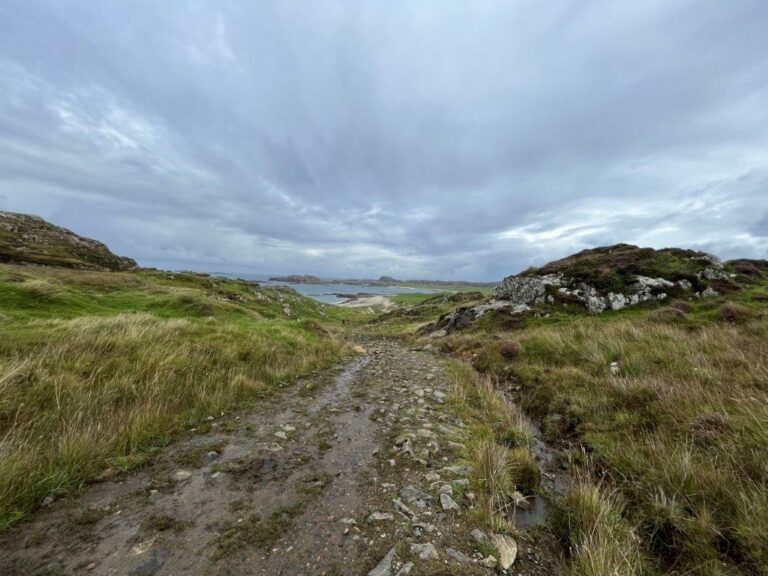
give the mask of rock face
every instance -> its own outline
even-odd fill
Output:
[[[514,317],[537,306],[579,305],[596,314],[609,310],[617,310],[646,302],[662,301],[670,297],[705,297],[717,295],[719,284],[734,286],[724,266],[718,258],[702,252],[672,248],[657,250],[622,244],[583,251],[558,261],[551,262],[538,269],[530,269],[502,280],[492,291],[490,298],[472,306],[461,306],[442,316],[435,322],[423,327],[420,333],[435,338],[443,337],[454,331],[468,327],[489,312],[502,313],[511,317],[502,319],[514,326]],[[743,274],[762,274],[760,267],[756,264],[739,262]]]
[[[688,292],[701,296],[712,295],[710,281],[729,280],[722,264],[716,257],[704,253],[677,249],[656,250],[626,245],[617,245],[582,252],[559,261],[551,262],[539,270],[530,270],[506,278],[493,289],[491,303],[496,307],[502,307],[504,302],[512,306],[532,306],[546,302],[553,303],[561,301],[582,303],[591,313],[615,310],[645,302],[665,299],[672,293]]]
[[[506,278],[492,290],[492,298],[507,300],[517,304],[532,304],[542,300],[545,296],[547,286],[562,286],[562,279],[560,275],[552,274],[540,276],[510,276]]]
[[[57,266],[76,269],[126,271],[137,268],[136,262],[132,259],[115,255],[101,242],[80,236],[66,229],[49,223],[37,216],[0,211],[0,262],[21,264]]]

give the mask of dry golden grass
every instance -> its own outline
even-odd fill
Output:
[[[259,397],[279,383],[327,363],[340,349],[332,338],[322,338],[295,322],[276,321],[256,323],[248,327],[214,321],[194,321],[186,319],[162,319],[144,313],[103,317],[79,317],[67,320],[35,320],[4,329],[0,349],[0,526],[12,523],[36,506],[46,494],[60,492],[100,474],[104,469],[126,467],[153,448],[166,443],[170,434],[205,417]]]
[[[639,539],[622,515],[623,511],[623,503],[621,497],[615,493],[611,493],[596,485],[587,478],[576,478],[566,495],[558,502],[552,514],[551,522],[555,531],[567,548],[568,554],[573,560],[568,572],[573,576],[635,576],[643,573],[643,560],[639,551]]]
[[[525,411],[541,420],[544,435],[552,442],[576,442],[586,447],[609,482],[598,491],[610,502],[621,501],[622,516],[637,529],[638,539],[623,538],[623,551],[613,550],[609,536],[596,532],[574,549],[573,570],[575,574],[629,574],[625,557],[634,565],[641,549],[656,569],[668,574],[768,574],[768,379],[768,318],[743,306],[737,323],[714,311],[699,321],[685,323],[640,313],[589,318],[558,325],[541,325],[498,336],[516,341],[520,350],[513,356],[499,354],[498,339],[477,332],[453,337],[446,345],[463,354],[474,354],[481,371],[499,382],[511,379],[522,385],[521,402]],[[581,496],[595,487],[578,486]],[[610,363],[618,362],[618,373],[612,373]],[[565,506],[575,506],[580,500],[567,501]],[[616,491],[606,497],[602,490]]]
[[[529,448],[532,431],[530,423],[515,405],[508,403],[492,384],[490,378],[479,375],[468,364],[454,363],[450,398],[455,408],[471,426],[473,430],[469,456],[473,467],[472,479],[474,487],[480,496],[480,505],[485,521],[498,528],[508,529],[507,519],[508,513],[514,502],[513,494],[517,491],[529,492],[538,482],[539,468]],[[515,439],[514,445],[510,446],[510,437]]]

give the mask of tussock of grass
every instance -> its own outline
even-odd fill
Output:
[[[623,517],[623,504],[618,494],[608,492],[583,477],[574,482],[566,495],[557,502],[552,511],[550,522],[554,532],[561,540],[571,559],[568,574],[572,576],[629,576],[643,574],[643,561],[639,547],[639,540],[632,528]]]
[[[455,408],[473,427],[473,443],[470,447],[470,457],[473,467],[472,482],[481,499],[480,504],[488,523],[505,526],[507,513],[514,502],[513,492],[520,491],[530,492],[537,486],[540,472],[536,461],[529,449],[532,430],[526,418],[514,405],[508,404],[494,387],[490,378],[481,376],[469,365],[457,362],[452,365],[453,379],[450,398]],[[510,438],[515,438],[514,447],[510,447]]]

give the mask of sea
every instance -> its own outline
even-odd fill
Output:
[[[439,291],[433,289],[396,286],[372,286],[360,284],[337,284],[293,283],[270,281],[268,276],[254,275],[256,276],[240,276],[247,279],[254,280],[265,286],[289,286],[302,294],[318,301],[330,304],[339,304],[345,300],[344,295],[370,294],[379,295],[391,295],[409,293],[438,293]]]

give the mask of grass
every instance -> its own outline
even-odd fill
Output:
[[[629,285],[636,281],[637,276],[663,277],[673,281],[686,279],[699,289],[704,288],[696,274],[710,264],[704,253],[691,250],[672,248],[657,250],[624,244],[615,245],[585,250],[557,261],[551,262],[540,268],[532,268],[525,271],[523,275],[538,274],[560,274],[580,282],[585,282],[604,292],[624,292]]]
[[[473,471],[471,482],[479,498],[479,508],[482,512],[482,520],[496,528],[509,529],[508,513],[514,504],[514,495],[516,491],[532,492],[538,484],[539,468],[528,447],[532,431],[527,420],[515,406],[507,403],[488,378],[477,374],[468,364],[456,362],[452,366],[452,384],[449,398],[453,409],[471,428],[472,433],[467,447]],[[521,444],[511,448],[507,440],[511,434],[521,439]]]
[[[483,495],[486,516],[495,517],[510,504],[510,490],[536,489],[537,468],[524,466],[531,434],[518,410],[539,423],[544,439],[561,450],[574,478],[570,491],[553,506],[552,529],[569,553],[568,572],[574,575],[649,574],[725,576],[739,574],[768,575],[768,386],[768,289],[763,262],[735,262],[725,265],[736,274],[727,293],[715,298],[664,301],[593,316],[558,303],[541,305],[522,317],[490,312],[468,329],[442,338],[425,338],[420,341],[455,357],[463,368],[453,401],[468,412],[475,440],[471,442],[475,489]],[[374,324],[383,333],[413,336],[421,325],[458,305],[436,305],[426,300]],[[677,269],[681,279],[705,262],[682,262],[688,253],[661,251],[645,264]],[[585,266],[612,281],[610,271],[573,257],[562,265]],[[497,396],[500,389],[511,390],[519,410]],[[646,272],[625,267],[622,278]]]
[[[106,273],[0,266],[0,435],[0,527],[7,527],[23,518],[47,495],[60,495],[111,470],[138,465],[178,433],[202,421],[206,416],[253,403],[296,377],[327,365],[344,350],[332,320],[340,315],[354,319],[356,313],[328,308],[288,290],[263,290],[249,283],[188,274],[171,274],[158,272]]]
[[[555,504],[550,522],[555,533],[563,543],[568,554],[573,561],[568,572],[573,576],[638,576],[645,573],[644,560],[639,547],[639,540],[635,531],[624,517],[624,507],[621,497],[615,493],[608,492],[587,478],[581,478],[574,481],[567,494]]]
[[[440,343],[444,350],[473,361],[474,366],[495,382],[520,385],[519,403],[528,414],[540,421],[546,438],[552,443],[575,444],[586,449],[607,480],[600,490],[580,483],[575,501],[565,500],[565,509],[575,507],[581,498],[604,499],[606,508],[617,508],[638,531],[638,547],[649,556],[653,569],[672,574],[768,574],[768,544],[762,527],[768,526],[768,363],[768,321],[762,301],[753,299],[754,292],[746,291],[734,303],[723,299],[691,303],[681,315],[658,315],[658,309],[645,308],[595,317],[577,316],[565,322],[532,322],[517,331],[501,333],[480,330],[447,338]],[[611,535],[597,534],[575,547],[573,574],[632,573],[612,550],[596,551],[595,545],[611,546]],[[614,571],[588,567],[617,561]],[[506,443],[519,443],[514,432],[503,436]],[[625,551],[633,567],[637,553]],[[618,373],[612,374],[610,363],[618,362]]]
[[[245,546],[252,546],[258,548],[266,548],[274,543],[292,527],[294,517],[301,513],[305,503],[301,501],[296,504],[279,508],[264,518],[256,514],[252,514],[238,522],[229,522],[222,524],[219,528],[219,533],[212,543],[214,548],[210,555],[211,560],[216,561]]]

